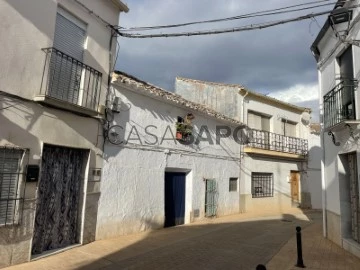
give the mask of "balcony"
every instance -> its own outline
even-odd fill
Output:
[[[323,97],[324,103],[324,126],[326,130],[334,129],[342,123],[347,123],[356,122],[355,101],[355,90],[357,87],[357,80],[351,79],[344,79]]]
[[[286,136],[278,134],[265,131],[257,130],[253,129],[249,131],[248,136],[249,140],[245,147],[244,152],[250,154],[256,154],[268,156],[275,156],[284,158],[288,158],[303,159],[307,157],[308,151],[308,140],[304,139],[293,137]]]
[[[54,48],[41,49],[46,53],[46,57],[41,85],[40,94],[35,97],[34,100],[40,102],[59,108],[87,115],[97,115],[99,103],[102,78],[102,73],[70,56]]]

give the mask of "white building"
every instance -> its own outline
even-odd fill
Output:
[[[324,235],[339,245],[360,257],[360,229],[359,180],[358,176],[360,163],[359,150],[360,97],[358,93],[357,88],[360,71],[360,50],[358,41],[360,40],[359,7],[351,8],[355,5],[359,5],[359,1],[339,1],[312,45],[311,49],[317,61],[320,89],[320,103],[322,118],[323,133],[322,146],[323,150],[322,167],[323,171],[322,176],[324,222]]]
[[[0,267],[29,261],[33,257],[77,244],[87,243],[95,240],[96,221],[103,148],[102,122],[98,112],[98,106],[105,103],[107,93],[109,69],[113,66],[116,44],[111,25],[118,25],[120,11],[128,12],[128,8],[119,0],[100,1],[96,0],[43,0],[33,1],[11,0],[0,0],[0,45],[2,52],[0,56],[0,249]]]
[[[248,130],[250,141],[242,147],[242,151],[240,187],[241,198],[240,205],[241,211],[248,212],[286,212],[295,207],[321,209],[321,193],[319,149],[320,141],[319,134],[312,133],[309,123],[311,110],[307,108],[300,107],[271,98],[248,90],[240,85],[225,84],[182,78],[176,78],[175,92],[190,100],[210,107],[228,116],[240,120],[252,130]]]
[[[117,72],[113,78],[113,95],[121,99],[120,112],[106,118],[113,118],[109,130],[110,140],[119,145],[106,144],[105,149],[106,160],[104,165],[97,224],[97,240],[144,230],[189,223],[195,220],[207,217],[239,213],[240,199],[240,146],[232,136],[225,137],[220,129],[227,128],[232,130],[243,127],[240,122],[199,104],[187,100],[178,95],[164,90],[121,72]],[[199,133],[204,140],[187,144],[187,140],[198,138]],[[175,140],[181,133],[182,139]],[[220,142],[216,142],[217,136]]]

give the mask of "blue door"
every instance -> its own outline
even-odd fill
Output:
[[[174,226],[184,224],[185,208],[185,177],[186,177],[185,173],[172,173],[166,172],[165,175],[165,227]]]

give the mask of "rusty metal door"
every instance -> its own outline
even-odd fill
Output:
[[[355,241],[359,242],[360,239],[359,234],[359,220],[360,216],[359,209],[359,190],[357,174],[357,162],[356,153],[353,153],[348,155],[349,172],[350,186],[350,195],[351,205],[352,227],[352,236]]]
[[[300,173],[298,172],[293,172],[292,170],[291,175],[291,195],[292,201],[299,201],[299,189],[300,177]]]

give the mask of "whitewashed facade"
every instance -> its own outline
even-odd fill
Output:
[[[108,86],[108,75],[115,59],[116,41],[110,26],[118,25],[120,12],[129,10],[121,1],[115,0],[100,1],[94,0],[42,0],[36,1],[0,0],[0,46],[2,50],[0,57],[0,244],[0,267],[26,262],[37,256],[71,246],[95,241],[96,221],[103,148],[103,138],[100,106],[105,104]]]
[[[123,73],[118,73],[113,76],[112,94],[121,99],[121,108],[119,113],[115,113],[111,125],[121,125],[123,129],[120,135],[122,143],[118,145],[106,144],[105,150],[106,159],[104,164],[97,224],[97,240],[145,230],[165,227],[170,214],[166,211],[169,201],[166,186],[166,175],[172,172],[183,173],[184,189],[184,205],[183,220],[177,224],[184,224],[209,216],[218,216],[239,213],[240,199],[239,192],[240,180],[240,146],[232,136],[220,139],[220,144],[216,144],[216,127],[227,126],[233,129],[241,125],[240,122],[232,119],[196,103],[186,100],[175,94],[150,85]],[[175,139],[177,117],[184,117],[190,113],[195,117],[191,122],[193,135],[195,138],[203,126],[209,130],[208,136],[203,132],[201,137],[208,138],[208,141],[201,141],[197,144],[184,145]],[[209,194],[209,183],[214,180],[213,193]],[[208,199],[214,194],[214,202]]]
[[[357,88],[360,71],[360,50],[358,42],[360,38],[359,7],[353,8],[360,1],[349,1],[345,3],[339,1],[333,11],[338,12],[350,17],[346,22],[330,25],[330,19],[326,22],[318,35],[311,48],[317,62],[320,90],[320,103],[322,123],[322,147],[323,151],[322,166],[322,179],[324,222],[324,236],[360,257],[359,232],[360,221],[359,192],[359,171],[360,161],[359,150],[360,98]],[[328,18],[333,19],[332,14]]]
[[[242,212],[266,213],[271,212],[285,212],[297,207],[320,209],[321,183],[319,155],[320,151],[320,138],[318,133],[312,131],[310,124],[310,109],[305,108],[286,103],[264,95],[251,91],[240,85],[216,83],[177,77],[175,85],[175,92],[191,100],[208,106],[244,123],[249,128],[248,133],[251,140],[242,146],[241,155],[240,208]]]

